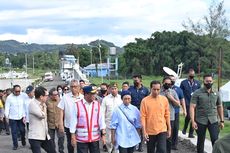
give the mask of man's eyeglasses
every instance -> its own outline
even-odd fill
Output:
[[[66,88],[63,90],[67,91],[70,89]]]
[[[20,89],[19,91],[13,91],[16,93],[20,93]]]

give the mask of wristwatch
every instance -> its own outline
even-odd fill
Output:
[[[223,119],[222,121],[219,122],[224,123]]]

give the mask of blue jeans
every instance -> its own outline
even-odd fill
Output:
[[[23,123],[23,119],[19,120],[15,120],[9,119],[9,122],[11,130],[12,135],[13,145],[14,147],[18,147],[18,138],[17,140],[18,136],[18,131],[20,132],[22,144],[25,144],[25,124]]]

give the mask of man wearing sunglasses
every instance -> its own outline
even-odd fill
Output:
[[[22,94],[21,93],[21,87],[18,85],[14,85],[13,88],[13,93],[12,93],[8,96],[6,100],[5,111],[5,115],[8,121],[9,118],[9,122],[11,130],[13,143],[13,150],[17,150],[18,146],[18,142],[17,137],[18,131],[20,131],[22,146],[24,146],[26,145],[25,136],[25,123],[26,121],[25,116],[26,114],[24,104],[24,97],[26,97]]]

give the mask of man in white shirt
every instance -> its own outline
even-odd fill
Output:
[[[79,81],[77,80],[72,80],[70,84],[70,88],[71,92],[64,95],[61,100],[58,106],[61,110],[60,114],[60,118],[59,131],[63,134],[65,129],[67,139],[67,143],[68,153],[74,153],[74,149],[71,143],[71,135],[70,130],[71,114],[72,116],[71,112],[74,110],[72,110],[75,105],[76,101],[83,99],[84,96],[81,94],[80,93],[80,88]],[[63,117],[64,119],[64,124],[63,121]]]
[[[5,107],[5,116],[9,122],[11,130],[13,143],[13,150],[17,150],[18,146],[18,142],[17,137],[18,131],[20,131],[21,141],[23,146],[27,145],[26,144],[25,137],[25,121],[26,123],[25,116],[26,115],[24,101],[25,96],[21,93],[21,87],[18,85],[14,85],[13,88],[13,93],[12,93],[7,97]]]
[[[78,100],[75,105],[71,116],[71,124],[70,128],[72,145],[75,146],[77,140],[77,152],[80,153],[100,153],[99,145],[100,135],[102,131],[102,136],[106,135],[105,134],[105,123],[103,119],[102,114],[100,107],[100,103],[94,99],[97,91],[91,86],[84,86],[83,89],[84,95],[84,99]]]
[[[28,110],[30,102],[34,99],[34,87],[32,85],[30,85],[28,86],[27,87],[25,91],[25,93],[28,95],[26,96],[24,102],[25,100],[25,104],[26,118],[26,122],[27,130],[29,130],[29,110]]]
[[[102,115],[105,121],[106,125],[106,145],[109,153],[113,150],[113,146],[111,140],[111,131],[110,126],[112,115],[113,112],[115,108],[123,103],[123,102],[120,95],[118,93],[118,84],[114,82],[112,83],[110,83],[110,88],[109,86],[110,94],[103,98],[101,107],[102,111]]]

